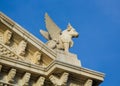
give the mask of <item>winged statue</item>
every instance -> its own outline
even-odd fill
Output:
[[[79,34],[78,33],[71,25],[70,23],[68,24],[67,29],[66,29],[62,31],[54,22],[48,15],[46,12],[45,17],[45,22],[47,30],[48,31],[40,30],[40,32],[42,35],[42,36],[48,40],[46,44],[47,46],[53,49],[56,49],[65,51],[65,53],[68,53],[69,52],[69,48],[72,47],[74,42],[73,42],[72,38],[76,37],[77,38]]]

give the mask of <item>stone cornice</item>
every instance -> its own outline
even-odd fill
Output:
[[[11,58],[1,55],[0,58],[0,63],[2,64],[11,66],[17,68],[15,69],[20,69],[30,72],[37,74],[44,75],[42,76],[47,76],[52,73],[55,69],[59,69],[70,72],[71,73],[78,74],[78,75],[87,77],[92,78],[101,82],[104,80],[104,74],[99,72],[95,71],[85,68],[77,66],[71,65],[67,63],[62,62],[57,60],[55,60],[52,62],[51,63],[48,67],[44,67],[37,65],[32,64],[27,62],[20,61],[13,58]]]
[[[22,37],[27,41],[31,43],[32,44],[41,51],[43,52],[50,57],[50,58],[55,59],[57,55],[56,54],[53,50],[49,48],[41,41],[33,35],[31,34],[18,24],[14,22],[14,21],[9,18],[4,14],[1,12],[0,13],[0,22],[1,22],[8,27],[10,28],[8,29],[10,29],[14,32],[15,32]]]

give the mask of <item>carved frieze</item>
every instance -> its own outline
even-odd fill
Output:
[[[26,43],[23,39],[19,44],[17,48],[17,54],[21,56],[24,56],[26,52],[27,42]]]
[[[4,32],[3,39],[4,44],[9,45],[10,44],[10,40],[12,36],[12,32],[9,30],[7,30]]]
[[[64,72],[61,76],[60,78],[56,77],[55,75],[51,75],[49,78],[50,80],[54,85],[55,86],[66,86],[69,74],[70,73]]]

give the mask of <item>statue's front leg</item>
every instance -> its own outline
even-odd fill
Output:
[[[69,43],[68,42],[64,42],[64,48],[65,54],[69,53]]]

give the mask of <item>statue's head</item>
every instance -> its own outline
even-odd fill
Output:
[[[76,39],[79,35],[79,33],[72,27],[70,23],[69,23],[67,27],[67,31],[69,32],[69,35],[73,36],[71,37],[76,37]]]

